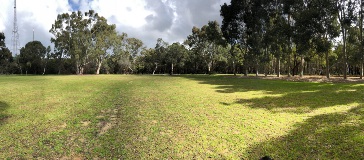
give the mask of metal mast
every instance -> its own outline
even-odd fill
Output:
[[[13,28],[13,32],[12,30],[13,34],[12,39],[13,54],[17,55],[15,54],[17,54],[19,39],[18,28],[17,23],[16,8],[16,0],[14,0],[14,15]]]

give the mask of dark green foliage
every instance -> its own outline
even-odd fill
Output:
[[[24,72],[24,73],[29,74],[41,74],[43,70],[42,71],[43,67],[42,58],[44,58],[46,54],[46,47],[44,47],[42,43],[38,41],[31,41],[33,42],[28,42],[25,46],[20,49],[19,62],[20,65]]]

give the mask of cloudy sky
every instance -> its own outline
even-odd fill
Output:
[[[35,40],[41,41],[45,47],[52,44],[50,42],[51,35],[49,31],[58,14],[80,10],[85,11],[92,9],[106,18],[110,24],[116,24],[118,32],[123,32],[127,33],[129,37],[135,37],[141,39],[147,47],[154,47],[158,37],[170,43],[181,42],[190,34],[193,26],[201,27],[206,24],[210,20],[216,20],[221,24],[221,18],[219,14],[220,6],[225,3],[230,3],[230,0],[17,0],[17,19],[19,34],[20,47],[24,46],[27,42],[32,41],[33,33],[34,28]],[[0,32],[4,32],[6,37],[6,45],[12,50],[11,44],[13,26],[14,4],[14,0],[1,0],[0,11]]]

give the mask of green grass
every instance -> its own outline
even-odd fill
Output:
[[[269,154],[273,159],[364,159],[364,84],[352,83],[316,83],[236,78],[232,76],[221,75],[207,76],[203,75],[167,76],[102,75],[98,76],[0,76],[0,159],[70,158],[93,159],[91,158],[122,159],[256,159]]]

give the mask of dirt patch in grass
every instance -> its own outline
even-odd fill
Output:
[[[117,109],[110,109],[106,110],[102,110],[101,112],[101,115],[99,115],[96,117],[100,119],[100,122],[98,124],[99,129],[97,133],[97,136],[100,136],[104,134],[110,130],[111,128],[117,124],[117,114],[119,110]]]

